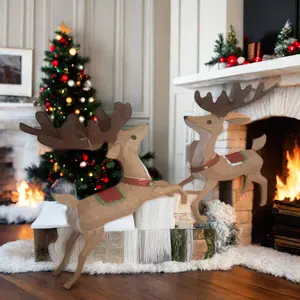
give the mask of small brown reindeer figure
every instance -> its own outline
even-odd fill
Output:
[[[138,149],[141,142],[148,133],[148,125],[144,124],[128,130],[120,130],[121,126],[125,124],[129,119],[131,115],[131,107],[123,104],[117,103],[115,107],[115,111],[111,117],[106,116],[100,109],[97,113],[98,122],[90,121],[96,124],[89,123],[87,128],[80,127],[75,118],[70,117],[58,134],[57,129],[53,129],[50,121],[45,122],[45,118],[39,112],[36,118],[41,121],[42,130],[38,131],[25,125],[21,125],[21,129],[29,133],[38,135],[40,141],[53,147],[65,148],[86,149],[86,148],[95,149],[101,146],[105,141],[110,143],[107,158],[117,159],[120,161],[123,169],[123,177],[121,181],[117,186],[95,194],[84,199],[80,200],[69,194],[53,194],[53,197],[60,203],[67,205],[71,213],[74,217],[71,225],[74,231],[69,239],[67,243],[64,257],[59,267],[55,270],[54,275],[58,275],[64,268],[70,259],[72,248],[80,233],[84,235],[85,243],[84,247],[79,255],[77,268],[73,276],[63,287],[69,290],[79,277],[81,273],[86,259],[91,252],[103,237],[105,224],[133,213],[144,203],[150,200],[166,195],[173,195],[177,192],[182,197],[181,201],[186,203],[188,197],[179,185],[171,185],[163,181],[153,182],[147,170],[139,158],[138,153]],[[60,141],[66,129],[64,127],[68,128],[75,141],[70,140],[65,144]],[[48,139],[42,137],[50,133],[52,137],[49,144]],[[106,131],[102,131],[104,127]]]
[[[194,191],[188,193],[198,194],[197,198],[192,202],[191,207],[194,216],[197,222],[201,222],[201,217],[199,211],[199,202],[216,186],[219,181],[228,181],[244,174],[245,178],[245,183],[242,192],[246,191],[252,181],[258,183],[261,187],[261,199],[260,206],[265,205],[267,200],[267,180],[261,174],[261,170],[263,163],[263,159],[255,152],[264,146],[266,139],[265,135],[254,140],[251,150],[245,150],[227,155],[223,156],[216,154],[214,150],[217,137],[223,132],[223,122],[226,121],[231,124],[245,124],[249,122],[250,118],[241,114],[227,114],[235,109],[245,106],[263,97],[272,90],[276,86],[264,91],[264,84],[260,83],[252,99],[246,102],[243,100],[251,93],[252,87],[249,85],[243,90],[239,84],[233,84],[229,98],[224,90],[214,104],[211,93],[202,98],[197,90],[195,93],[195,101],[202,109],[212,113],[206,116],[185,116],[184,120],[186,124],[200,134],[200,141],[194,141],[191,145],[189,159],[191,175],[186,179],[178,184],[182,186],[195,179],[206,179],[205,187],[200,192]]]

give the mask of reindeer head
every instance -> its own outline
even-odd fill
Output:
[[[107,157],[111,159],[116,159],[122,161],[124,158],[128,160],[135,158],[133,157],[138,157],[138,151],[140,144],[147,135],[148,133],[148,124],[141,124],[141,125],[125,130],[120,130],[117,136],[117,142],[108,150]]]
[[[251,85],[249,85],[244,89],[241,88],[240,84],[234,83],[232,87],[229,97],[225,91],[222,91],[221,95],[217,99],[214,104],[211,93],[207,93],[206,97],[201,97],[199,91],[196,91],[194,96],[197,104],[203,109],[211,113],[210,115],[204,116],[184,116],[185,123],[194,130],[199,133],[204,130],[210,134],[218,135],[222,133],[223,129],[223,121],[226,121],[232,124],[244,124],[250,121],[250,118],[242,114],[238,114],[228,115],[228,113],[238,108],[240,108],[254,102],[263,97],[272,90],[274,89],[275,85],[265,91],[263,82],[259,84],[252,99],[246,102],[244,100],[250,93],[252,89]]]

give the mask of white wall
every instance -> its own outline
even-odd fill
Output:
[[[171,0],[171,35],[170,58],[170,91],[169,114],[169,181],[175,183],[179,182],[189,175],[189,171],[187,165],[187,149],[189,144],[195,139],[200,139],[194,132],[186,126],[183,120],[183,115],[192,115],[197,114],[198,110],[193,100],[194,91],[176,87],[172,85],[173,78],[196,73],[209,71],[205,64],[213,54],[214,43],[218,33],[222,33],[226,34],[231,23],[236,29],[238,38],[242,42],[243,22],[243,0]],[[207,93],[207,90],[201,89],[199,93]],[[196,188],[199,183],[195,182],[194,188]],[[210,90],[214,94],[214,91]]]
[[[152,140],[152,108],[155,94],[157,100],[160,96],[160,91],[155,91],[154,76],[154,48],[155,40],[161,31],[155,30],[157,36],[154,36],[154,25],[158,27],[163,26],[164,22],[169,20],[158,19],[160,23],[154,23],[155,11],[159,11],[160,1],[154,0],[0,0],[0,47],[29,48],[34,48],[34,71],[33,76],[34,96],[37,97],[42,74],[40,70],[45,49],[49,48],[49,40],[55,37],[54,32],[63,19],[67,25],[72,28],[75,41],[81,44],[81,54],[89,56],[91,61],[87,68],[87,73],[92,76],[92,82],[97,91],[97,98],[101,100],[106,110],[111,110],[114,103],[118,101],[131,103],[134,113],[129,126],[149,121],[151,128],[151,132],[142,147],[142,152],[153,149]],[[160,68],[169,70],[168,61],[161,61]],[[165,5],[170,0],[162,0],[162,12],[166,9]],[[159,60],[160,53],[155,53]],[[168,49],[164,50],[168,53]]]

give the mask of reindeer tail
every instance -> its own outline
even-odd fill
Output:
[[[266,135],[264,135],[260,137],[253,140],[252,150],[255,150],[256,151],[264,147],[264,146],[266,142]]]

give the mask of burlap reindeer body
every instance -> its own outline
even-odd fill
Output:
[[[267,181],[261,174],[261,170],[263,163],[263,159],[255,152],[265,145],[266,139],[265,135],[253,141],[252,149],[238,152],[223,156],[219,156],[215,151],[215,145],[217,138],[223,131],[223,122],[226,121],[230,124],[246,124],[250,122],[250,118],[245,115],[236,113],[228,114],[231,111],[249,104],[263,97],[272,90],[276,86],[264,91],[264,85],[262,82],[257,88],[255,93],[251,100],[247,101],[243,101],[250,93],[253,88],[249,85],[243,90],[239,84],[234,84],[229,97],[224,90],[214,104],[211,93],[208,93],[206,97],[201,98],[199,91],[195,91],[195,101],[202,109],[212,113],[206,116],[185,116],[184,120],[186,124],[200,134],[200,141],[194,141],[190,148],[189,159],[191,175],[186,179],[182,181],[179,185],[183,186],[194,179],[205,179],[205,187],[200,191],[191,191],[187,193],[197,194],[197,198],[192,202],[191,207],[194,216],[198,222],[202,222],[202,218],[199,212],[199,202],[221,181],[227,181],[243,175],[245,176],[245,183],[242,192],[246,191],[252,181],[258,183],[261,187],[261,200],[260,205],[265,205],[267,200]]]
[[[99,108],[96,114],[98,121],[90,121],[87,127],[82,126],[75,115],[71,115],[60,129],[53,128],[47,115],[41,112],[37,113],[37,119],[41,125],[42,129],[35,129],[23,124],[20,125],[21,130],[38,136],[38,140],[45,145],[58,149],[84,149],[95,150],[102,146],[104,142],[109,142],[108,158],[118,159],[121,163],[123,170],[123,177],[121,182],[115,187],[80,200],[73,195],[53,193],[54,198],[61,203],[67,205],[72,220],[71,225],[74,230],[67,243],[63,260],[53,274],[57,275],[64,269],[70,258],[73,245],[80,234],[84,234],[85,245],[78,258],[77,268],[73,276],[63,287],[70,289],[80,275],[87,257],[103,237],[104,233],[104,225],[109,222],[131,214],[145,202],[166,195],[181,194],[181,200],[184,204],[188,199],[179,185],[171,185],[163,181],[153,182],[147,170],[139,158],[138,149],[141,142],[148,133],[148,125],[144,124],[128,130],[119,130],[128,121],[131,115],[131,107],[127,104],[116,103],[112,116],[108,117]]]

